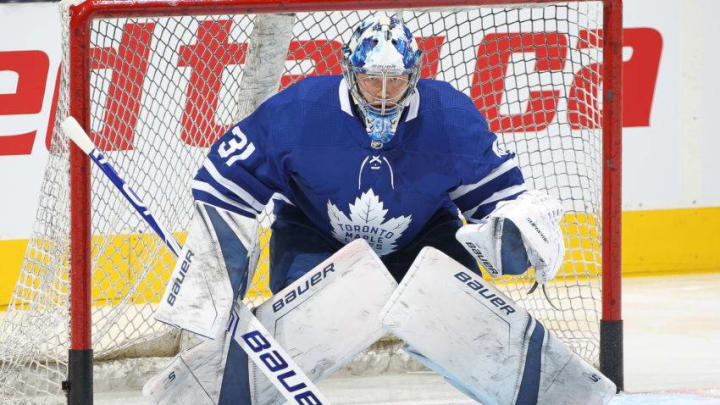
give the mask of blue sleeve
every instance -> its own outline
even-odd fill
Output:
[[[483,218],[493,211],[498,202],[515,199],[526,190],[523,176],[515,160],[515,153],[504,150],[499,146],[497,136],[489,130],[487,123],[480,113],[473,112],[471,124],[466,126],[464,131],[472,136],[473,147],[467,149],[475,151],[475,156],[462,159],[458,168],[461,184],[450,191],[450,197],[460,210],[468,221],[474,222]]]
[[[266,116],[266,109],[261,106],[252,114],[229,130],[212,145],[206,159],[192,182],[192,194],[196,200],[249,217],[255,218],[263,209],[276,192],[283,195],[284,182],[277,156],[272,148]]]

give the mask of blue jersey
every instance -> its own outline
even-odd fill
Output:
[[[498,147],[496,135],[489,131],[486,121],[467,96],[441,81],[420,80],[404,112],[394,137],[380,149],[373,149],[363,123],[354,112],[347,85],[340,75],[307,78],[270,98],[245,119],[234,126],[212,146],[192,185],[195,199],[247,216],[256,217],[271,198],[283,200],[298,207],[317,228],[344,244],[362,237],[382,256],[402,248],[415,238],[431,217],[441,209],[460,210],[469,221],[480,219],[493,210],[498,201],[514,198],[525,190],[522,175],[515,162],[513,154]]]

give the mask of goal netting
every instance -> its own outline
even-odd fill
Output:
[[[86,15],[92,6],[100,10],[90,18],[88,43],[77,43],[69,36],[74,7],[62,4],[65,22],[64,59],[56,119],[61,120],[71,112],[92,131],[92,138],[170,232],[183,242],[193,204],[189,183],[213,141],[270,95],[310,75],[340,75],[340,49],[357,23],[371,14],[359,1],[356,10],[310,11],[275,9],[275,13],[247,14],[241,0],[235,7],[225,0],[214,12],[211,0],[203,8],[186,2],[144,8],[143,3],[106,0],[83,4]],[[506,148],[515,151],[529,188],[543,190],[562,201],[567,213],[562,221],[568,255],[559,275],[547,285],[547,294],[559,310],[552,309],[540,291],[528,296],[533,274],[499,280],[497,284],[586,360],[598,364],[601,297],[602,177],[603,142],[602,83],[603,2],[583,1],[501,6],[478,0],[482,5],[396,10],[415,33],[423,55],[422,77],[446,81],[472,98]],[[61,383],[66,377],[70,333],[68,317],[70,281],[71,209],[82,209],[71,199],[69,142],[56,125],[33,233],[12,298],[0,324],[0,402],[62,397]],[[91,242],[87,247],[92,261],[92,339],[96,363],[126,358],[171,356],[179,350],[184,337],[151,317],[176,260],[100,171],[91,167]],[[248,301],[255,306],[267,298],[268,265],[267,250],[273,211],[267,208],[261,219],[260,238],[263,250]],[[69,61],[72,47],[86,56],[84,71],[71,71]],[[86,93],[70,93],[70,77],[75,85]],[[82,111],[76,111],[79,97],[87,100]]]

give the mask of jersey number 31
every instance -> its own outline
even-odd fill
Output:
[[[230,166],[238,160],[245,160],[255,151],[255,147],[253,143],[248,141],[247,137],[237,126],[232,129],[233,137],[222,143],[218,147],[218,153],[222,159],[226,159],[226,165]]]

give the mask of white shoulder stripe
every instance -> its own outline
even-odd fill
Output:
[[[295,205],[288,197],[281,193],[277,192],[275,192],[271,198],[272,199],[276,199],[281,200],[289,204],[294,206]]]
[[[480,206],[492,203],[503,199],[509,197],[513,195],[527,190],[526,185],[524,184],[509,187],[494,193],[488,198],[483,201],[475,207],[469,210],[462,213],[467,217],[471,217],[477,210]]]
[[[258,213],[263,210],[265,205],[256,200],[252,195],[235,183],[222,176],[209,159],[206,159],[203,166],[214,180],[237,195],[237,196],[248,204]]]
[[[405,122],[407,122],[417,117],[419,109],[420,99],[419,91],[416,87],[413,94],[410,97],[409,101],[408,112]]]
[[[191,183],[192,190],[193,189],[205,192],[225,203],[246,212],[253,213],[255,210],[250,207],[228,198],[221,193],[210,185],[210,184],[196,180],[193,180]]]
[[[350,101],[349,90],[348,86],[344,78],[340,81],[338,93],[339,95],[340,106],[343,111],[352,116],[353,116],[351,105]]]
[[[478,182],[473,184],[467,185],[462,185],[457,187],[456,189],[449,193],[450,199],[455,200],[489,182],[503,174],[518,166],[517,165],[513,158],[505,162],[496,168]]]

